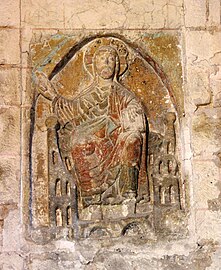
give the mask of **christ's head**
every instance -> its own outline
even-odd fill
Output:
[[[94,66],[95,74],[96,74],[100,77],[105,80],[108,80],[112,78],[117,74],[117,70],[119,69],[119,58],[117,53],[115,49],[109,46],[101,46],[96,52],[94,56]]]

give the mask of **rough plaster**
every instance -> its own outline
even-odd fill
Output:
[[[0,119],[1,140],[0,153],[0,215],[0,268],[4,270],[9,269],[130,269],[202,269],[219,270],[221,265],[220,238],[221,219],[220,214],[220,118],[220,50],[221,39],[220,16],[220,0],[194,0],[175,1],[171,0],[139,1],[85,1],[65,0],[61,1],[37,0],[11,0],[1,2],[0,31],[0,76],[1,80]],[[146,243],[141,240],[131,244],[131,240],[91,241],[70,242],[65,240],[52,242],[45,245],[36,244],[31,241],[26,226],[29,213],[25,206],[28,200],[28,196],[24,191],[29,187],[29,180],[27,171],[28,147],[29,142],[27,141],[30,121],[29,113],[32,99],[30,91],[27,87],[28,83],[30,66],[28,61],[29,45],[35,36],[41,36],[43,32],[52,35],[58,32],[74,31],[85,34],[103,31],[124,33],[136,39],[136,31],[154,32],[161,30],[170,32],[176,30],[182,38],[181,45],[183,76],[184,103],[185,113],[181,122],[182,130],[181,134],[183,145],[181,151],[183,152],[184,172],[188,180],[189,202],[190,213],[188,220],[189,235],[181,241],[160,242],[156,244]]]

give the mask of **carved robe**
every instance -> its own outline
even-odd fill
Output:
[[[110,87],[101,88],[94,82],[90,87],[77,96],[72,100],[68,100],[60,97],[56,100],[54,106],[55,112],[62,127],[59,133],[59,145],[63,158],[68,155],[71,160],[71,167],[74,172],[78,189],[82,197],[86,197],[104,193],[110,188],[115,186],[115,192],[122,193],[130,189],[137,189],[141,182],[147,185],[146,172],[146,139],[147,129],[146,120],[142,106],[133,94],[115,81]],[[131,168],[137,168],[135,174]]]

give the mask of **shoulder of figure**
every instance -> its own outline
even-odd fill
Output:
[[[88,87],[86,88],[81,91],[77,92],[73,97],[74,98],[68,98],[61,95],[57,95],[57,96],[54,103],[61,102],[65,102],[69,104],[73,104],[77,102],[82,98],[86,96],[87,94],[91,92],[94,87],[94,83],[93,83]]]
[[[96,83],[94,82],[87,87],[81,91],[80,91],[77,93],[76,94],[73,98],[72,101],[75,101],[82,98],[88,94],[96,87]]]
[[[130,97],[128,98],[132,99],[137,99],[134,93],[130,90],[118,82],[115,82],[114,85],[116,90],[118,94],[118,95]]]

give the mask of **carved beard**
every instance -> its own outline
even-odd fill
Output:
[[[113,72],[112,68],[106,66],[104,67],[103,67],[99,73],[100,76],[104,79],[110,79],[113,75],[114,72]]]

